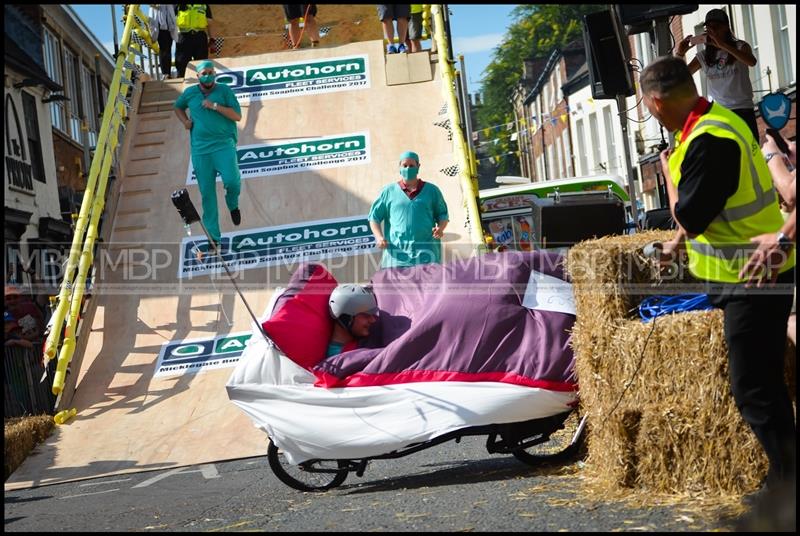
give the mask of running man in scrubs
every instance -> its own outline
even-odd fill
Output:
[[[378,197],[372,204],[368,218],[370,226],[379,247],[384,250],[381,264],[381,268],[405,267],[428,263],[441,263],[441,239],[445,228],[449,221],[447,207],[441,192],[434,184],[424,181],[418,177],[419,157],[415,152],[407,151],[400,156],[399,169],[401,180],[392,183],[383,188]]]
[[[215,67],[209,59],[197,63],[199,84],[188,88],[175,102],[175,113],[190,133],[192,163],[202,198],[203,222],[211,238],[220,247],[221,234],[219,226],[216,187],[216,174],[220,173],[225,190],[225,199],[233,224],[238,226],[241,222],[241,215],[239,210],[240,178],[236,148],[238,138],[237,123],[241,118],[240,106],[232,90],[227,85],[215,83]],[[188,108],[190,115],[185,112]]]

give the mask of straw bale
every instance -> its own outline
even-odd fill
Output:
[[[643,489],[667,493],[700,492],[740,494],[756,488],[767,471],[767,460],[756,438],[736,408],[729,387],[727,354],[721,310],[697,311],[662,316],[645,324],[638,318],[638,305],[646,295],[670,293],[670,285],[687,285],[692,277],[682,271],[674,281],[661,281],[654,263],[645,259],[640,250],[648,242],[669,240],[673,232],[655,231],[626,236],[606,237],[577,244],[570,250],[566,268],[572,279],[578,313],[572,339],[582,406],[590,421],[586,475],[597,489]],[[794,397],[794,348],[787,350],[787,373]]]
[[[4,467],[6,479],[19,467],[34,447],[45,440],[54,426],[53,418],[50,414],[4,420]]]

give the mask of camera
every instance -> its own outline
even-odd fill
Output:
[[[690,38],[690,42],[692,45],[705,44],[707,41],[707,34],[698,34],[700,35],[693,36]]]
[[[195,222],[200,221],[200,217],[193,204],[189,196],[188,192],[185,188],[174,191],[171,195],[171,199],[179,214],[183,220],[185,225],[190,225]]]

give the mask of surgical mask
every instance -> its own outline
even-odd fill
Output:
[[[399,171],[404,181],[408,182],[413,180],[417,178],[418,173],[419,169],[418,167],[409,167],[405,168],[401,167]]]
[[[215,79],[215,75],[211,74],[209,74],[205,75],[199,76],[199,81],[205,85],[210,85],[214,83]]]

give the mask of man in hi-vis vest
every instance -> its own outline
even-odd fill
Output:
[[[769,170],[758,144],[744,120],[728,109],[699,97],[688,67],[679,57],[662,57],[650,64],[642,73],[639,82],[645,104],[654,117],[675,136],[675,148],[662,152],[661,159],[673,217],[678,226],[677,236],[663,247],[664,261],[685,246],[690,274],[704,282],[703,287],[714,305],[724,310],[724,330],[729,353],[729,371],[732,393],[738,409],[757,437],[770,461],[763,494],[770,496],[774,492],[794,489],[796,437],[792,405],[783,375],[787,319],[791,308],[794,279],[795,253],[792,241],[778,235],[782,247],[778,267],[777,283],[761,289],[748,287],[739,275],[753,249],[749,239],[765,233],[779,234],[783,222]]]
[[[212,36],[210,29],[212,18],[210,5],[178,4],[175,7],[176,21],[178,28],[179,36],[176,46],[175,62],[178,78],[183,78],[189,61],[207,59],[209,52],[209,42]]]

